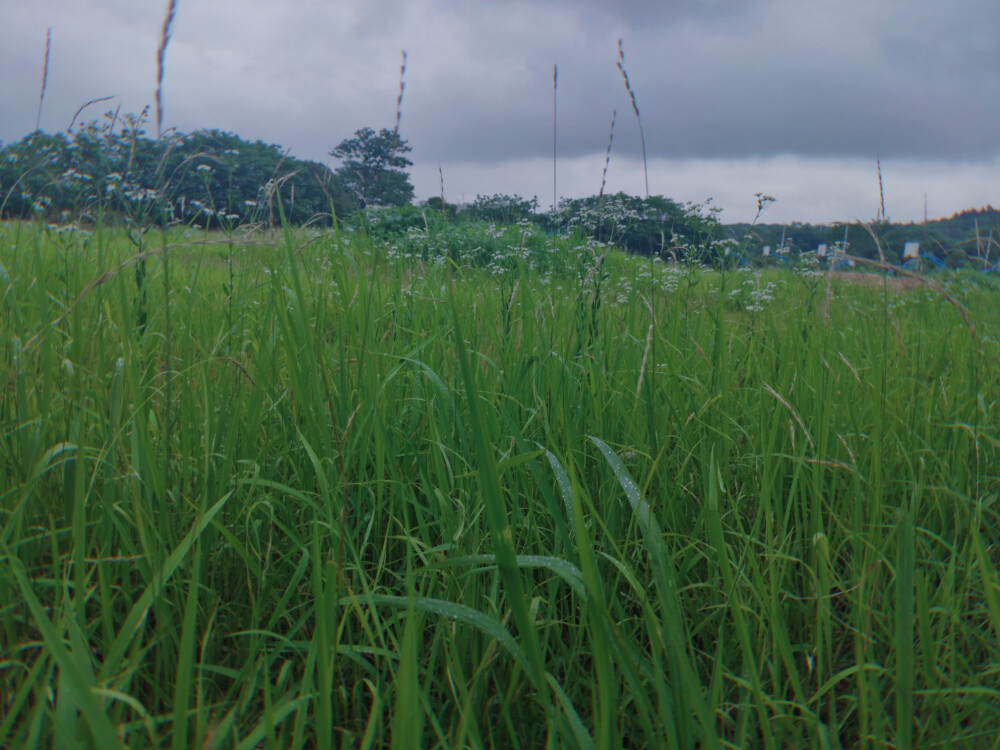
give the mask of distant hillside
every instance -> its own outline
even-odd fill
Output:
[[[922,252],[933,254],[951,267],[983,265],[979,258],[989,258],[991,263],[1000,258],[1000,210],[988,205],[983,208],[965,210],[946,218],[931,220],[924,223],[898,223],[884,222],[875,227],[887,259],[895,263],[900,262],[905,242],[919,242]],[[794,222],[790,224],[758,224],[752,227],[747,224],[734,224],[724,226],[728,237],[740,241],[750,232],[749,251],[758,255],[767,244],[774,250],[784,245],[792,253],[815,251],[819,245],[825,244],[830,247],[847,239],[849,253],[862,257],[877,258],[878,252],[872,237],[862,224],[817,225]]]

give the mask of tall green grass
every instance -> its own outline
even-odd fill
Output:
[[[364,237],[288,231],[271,239],[180,231],[145,237],[150,258],[169,242],[170,263],[149,263],[142,301],[134,283],[135,250],[117,230],[61,231],[36,224],[2,224],[0,245],[0,747],[539,747],[876,747],[991,746],[1000,720],[1000,608],[997,499],[1000,489],[998,291],[969,276],[947,282],[976,324],[973,335],[952,303],[933,291],[852,285],[794,273],[711,273],[582,247],[578,258],[541,273],[523,263],[485,270],[388,253]]]

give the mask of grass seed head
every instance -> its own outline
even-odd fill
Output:
[[[165,71],[165,54],[170,41],[176,9],[176,0],[168,0],[166,11],[161,31],[160,43],[157,52],[157,84],[155,93],[157,125],[158,138],[162,131],[163,110],[162,101],[162,87]]]

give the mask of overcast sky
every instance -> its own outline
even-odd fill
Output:
[[[401,50],[409,54],[400,134],[413,146],[411,175],[419,200],[441,193],[441,173],[447,201],[472,201],[477,193],[537,195],[543,209],[553,202],[552,64],[558,64],[557,186],[560,198],[593,195],[599,189],[613,110],[618,110],[606,190],[644,193],[639,130],[618,68],[618,38],[624,39],[625,62],[643,119],[651,193],[698,203],[711,199],[728,222],[752,219],[758,191],[777,198],[762,220],[815,222],[872,219],[879,203],[876,157],[881,158],[887,215],[894,220],[921,220],[926,205],[931,218],[1000,200],[1000,0],[285,0],[179,0],[164,78],[164,124],[186,131],[213,127],[288,147],[294,156],[331,163],[328,151],[359,128],[394,126]],[[0,140],[10,143],[34,128],[47,28],[53,27],[48,87],[40,124],[45,131],[65,130],[78,107],[92,98],[114,96],[124,112],[137,112],[154,100],[157,49],[166,0],[0,0]],[[97,120],[108,105],[95,105],[84,116]]]

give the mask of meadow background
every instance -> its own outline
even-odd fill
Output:
[[[138,251],[121,228],[61,229],[37,222],[0,224],[3,384],[0,394],[0,686],[0,745],[14,747],[646,746],[992,746],[1000,719],[997,512],[1000,458],[997,281],[990,274],[960,273],[901,289],[898,278],[872,274],[873,286],[813,270],[716,270],[627,255],[582,237],[550,237],[516,225],[482,235],[488,261],[415,255],[420,237],[404,248],[364,232],[282,228],[253,234],[151,228]]]

